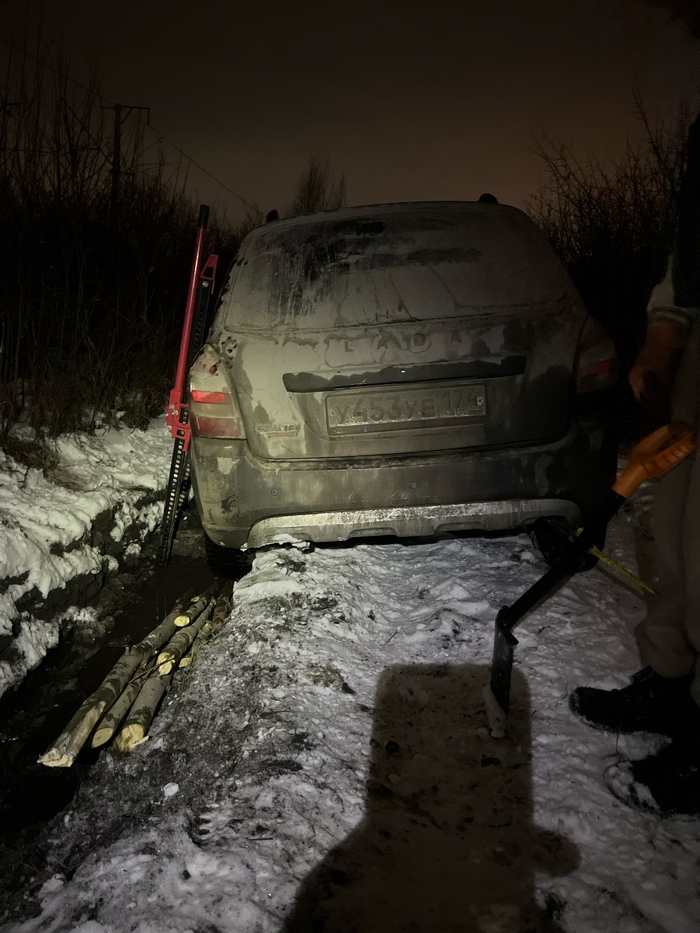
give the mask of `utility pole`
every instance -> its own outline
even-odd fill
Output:
[[[112,109],[114,113],[114,121],[111,174],[112,178],[111,191],[111,218],[112,228],[116,227],[119,210],[119,202],[121,179],[121,130],[123,121],[132,110],[146,110],[150,116],[150,108],[136,105],[124,105],[120,103],[101,109]]]
[[[113,141],[112,164],[111,173],[112,177],[111,194],[111,218],[112,226],[116,228],[119,204],[119,197],[121,166],[121,135],[122,113],[122,105],[117,102],[114,106],[114,122]]]

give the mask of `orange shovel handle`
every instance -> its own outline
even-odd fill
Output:
[[[669,471],[694,451],[697,447],[697,435],[689,425],[683,422],[673,422],[656,430],[637,444],[630,453],[627,466],[618,477],[612,488],[618,495],[628,498],[642,482],[648,479],[660,477]]]

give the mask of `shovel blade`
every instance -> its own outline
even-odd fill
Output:
[[[492,694],[506,717],[509,711],[511,676],[513,664],[514,649],[518,642],[509,627],[507,619],[508,607],[503,607],[499,612],[496,618],[490,684]]]

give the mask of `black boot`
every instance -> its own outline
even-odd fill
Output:
[[[605,772],[605,782],[609,790],[622,802],[637,809],[655,813],[661,816],[700,816],[700,735],[691,739],[674,741],[656,754],[636,762],[628,761],[610,766]]]
[[[672,737],[692,733],[700,733],[700,708],[693,700],[689,691],[692,675],[676,678],[664,678],[648,667],[633,676],[631,685],[623,689],[607,690],[585,687],[576,688],[569,697],[571,711],[595,728],[617,733],[650,732]]]

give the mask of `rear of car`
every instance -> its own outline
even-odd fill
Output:
[[[615,352],[607,333],[587,313],[568,276],[533,223],[518,209],[487,202],[437,202],[352,208],[267,224],[251,233],[242,244],[210,334],[190,373],[193,486],[204,529],[213,543],[231,548],[256,547],[293,538],[321,542],[376,535],[421,536],[472,529],[493,530],[523,527],[543,516],[561,516],[578,523],[593,510],[614,479],[616,450],[610,391],[615,379]]]

